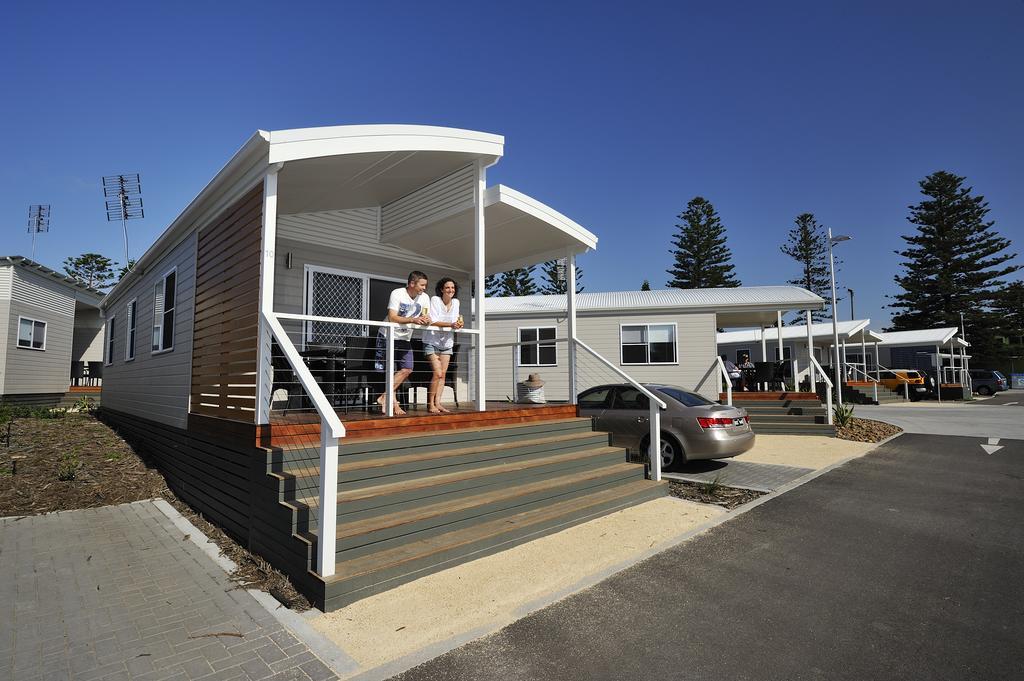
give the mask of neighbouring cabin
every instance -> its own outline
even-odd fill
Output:
[[[87,287],[67,276],[21,256],[0,257],[0,327],[4,341],[0,347],[0,395],[3,403],[42,406],[71,405],[83,396],[98,398],[99,385],[102,381],[103,323],[99,308],[103,293]]]
[[[343,126],[256,133],[169,227],[102,303],[106,332],[102,416],[162,469],[177,494],[283,570],[322,608],[333,608],[439,569],[665,493],[656,465],[650,477],[577,414],[574,398],[544,406],[489,402],[486,305],[474,300],[487,274],[563,257],[572,273],[576,256],[597,246],[596,236],[547,205],[503,185],[486,186],[486,170],[503,156],[503,137],[486,133],[421,126]],[[441,396],[452,414],[430,416],[423,405],[432,373],[418,352],[408,381],[396,389],[393,368],[411,327],[384,321],[390,291],[404,286],[410,270],[426,271],[432,284],[445,275],[457,281],[465,327],[454,334],[456,346]],[[422,328],[412,328],[412,349],[422,347]]]

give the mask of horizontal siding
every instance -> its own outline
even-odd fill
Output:
[[[355,255],[368,257],[373,261],[389,260],[398,264],[399,269],[409,269],[408,263],[416,263],[424,266],[441,265],[437,260],[425,258],[413,252],[394,245],[381,243],[379,238],[378,221],[379,208],[368,208],[284,215],[278,216],[277,225],[278,240],[302,243],[311,246],[323,246]],[[276,249],[280,257],[284,256],[285,246],[279,243]]]
[[[80,308],[76,310],[72,353],[72,361],[99,361],[103,359],[103,343],[104,339],[103,328],[103,320],[98,309],[88,308]],[[122,333],[125,326],[122,325]]]
[[[16,342],[16,336],[12,338],[9,334],[10,324],[10,299],[6,298],[0,297],[0,339],[3,339],[0,343],[0,395],[5,394],[6,368],[6,364],[8,352],[8,347],[12,345]],[[2,277],[2,272],[0,272],[0,277]]]
[[[18,299],[21,292],[15,287],[15,299],[11,301],[7,321],[10,332],[7,336],[7,353],[4,386],[4,394],[55,393],[64,393],[69,386],[74,316],[54,309],[46,309],[34,304],[29,304]],[[47,323],[45,350],[41,351],[16,347],[19,315]],[[57,296],[47,295],[47,299],[53,300]],[[74,301],[69,298],[72,312]]]
[[[475,166],[469,165],[381,208],[382,239],[386,241],[393,241],[402,234],[456,213],[471,209],[474,204],[474,192],[476,177]]]
[[[102,403],[110,409],[181,428],[186,427],[190,381],[194,293],[196,234],[192,234],[148,269],[132,286],[122,292],[106,311],[106,317],[116,316],[113,365],[104,367]],[[167,352],[152,355],[151,348],[154,321],[154,299],[155,287],[165,273],[177,266],[175,329],[174,348]],[[135,360],[125,361],[125,336],[126,305],[134,297],[138,302]]]
[[[715,358],[715,316],[712,312],[687,314],[582,316],[577,317],[577,336],[607,360],[639,382],[662,382],[694,390]],[[620,324],[661,323],[675,322],[677,326],[677,363],[672,365],[622,365],[620,359]],[[492,348],[487,351],[487,399],[503,400],[514,395],[513,378],[513,350],[509,348]],[[556,337],[565,337],[567,333],[565,317],[533,317],[519,320],[491,318],[487,321],[487,345],[516,342],[518,327],[557,327]],[[539,373],[545,382],[545,394],[548,400],[568,400],[568,343],[557,343],[558,365],[553,367],[519,367],[519,381],[525,380],[530,373]],[[622,380],[612,371],[582,350],[578,357],[580,390],[601,383],[618,383]],[[717,398],[716,389],[710,380],[700,391],[704,396]]]
[[[18,301],[63,315],[73,316],[75,307],[75,296],[71,287],[50,278],[41,276],[20,267],[14,269],[11,294],[12,300]]]
[[[6,265],[4,266],[0,266],[0,300],[10,299],[14,265]]]

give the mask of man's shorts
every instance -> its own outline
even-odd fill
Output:
[[[411,341],[405,340],[394,340],[394,352],[395,366],[394,371],[405,369],[412,370],[414,367],[414,359]],[[385,337],[382,335],[378,335],[377,346],[375,357],[375,370],[383,372],[385,367],[387,350]]]

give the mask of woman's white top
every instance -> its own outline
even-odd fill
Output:
[[[438,296],[431,296],[430,301],[430,307],[429,314],[432,322],[443,322],[454,324],[459,316],[460,303],[456,297],[452,299],[450,308],[446,309],[442,298]],[[450,331],[441,331],[429,329],[424,332],[424,342],[440,350],[447,350],[452,348],[454,344],[454,333]]]

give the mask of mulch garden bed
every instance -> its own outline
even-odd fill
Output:
[[[8,423],[0,423],[0,517],[34,515],[67,510],[91,508],[162,497],[214,542],[238,567],[230,576],[243,588],[254,588],[270,593],[287,607],[299,610],[307,610],[312,606],[294,587],[286,576],[257,555],[250,553],[222,530],[208,521],[175,496],[158,470],[138,455],[111,429],[88,413],[69,412],[56,418],[16,418],[10,421],[10,443],[7,443]]]
[[[696,482],[669,480],[669,494],[674,497],[697,502],[718,505],[730,510],[762,496],[767,493],[759,491],[729,487],[716,482]]]
[[[886,423],[864,418],[853,417],[850,423],[843,427],[836,427],[836,437],[840,439],[863,442],[875,443],[902,432],[902,428]]]

